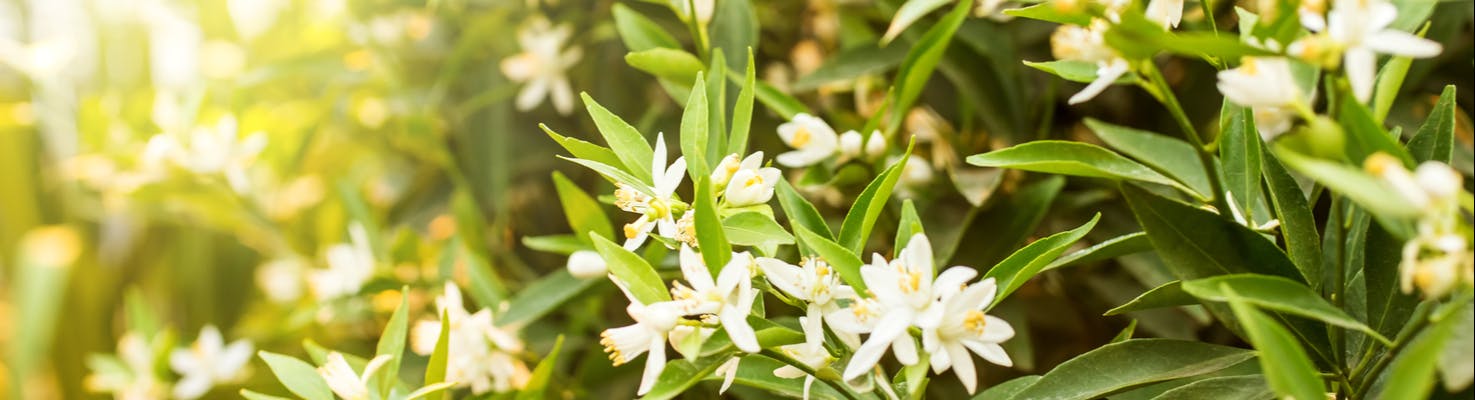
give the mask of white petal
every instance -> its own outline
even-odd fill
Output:
[[[207,393],[212,386],[212,382],[206,374],[191,374],[185,376],[174,385],[173,394],[178,399],[192,400],[200,397]]]
[[[552,80],[551,95],[555,110],[562,115],[568,115],[573,111],[574,105],[574,96],[568,79],[562,76],[558,76]]]
[[[1427,58],[1439,55],[1443,47],[1437,42],[1408,33],[1394,30],[1386,30],[1377,33],[1365,39],[1364,45],[1376,52],[1415,58]]]
[[[1101,67],[1097,70],[1098,77],[1085,88],[1073,96],[1068,100],[1068,104],[1077,104],[1088,101],[1098,95],[1111,85],[1119,78],[1128,71],[1128,67],[1125,62],[1120,62]]]
[[[524,111],[531,110],[544,100],[549,89],[547,80],[543,79],[534,79],[529,81],[520,91],[515,100],[515,108],[520,111]]]
[[[917,364],[920,360],[918,356],[916,341],[904,331],[896,339],[892,341],[892,349],[899,362],[908,366]]]
[[[937,277],[932,289],[936,293],[943,297],[957,293],[963,289],[966,282],[977,276],[977,271],[973,268],[961,266],[953,266],[944,271]]]
[[[973,361],[968,353],[968,350],[958,343],[952,343],[943,347],[953,360],[953,370],[965,387],[970,395],[975,393],[977,385],[977,375]]]
[[[641,382],[638,391],[637,395],[643,395],[649,392],[658,379],[666,364],[666,359],[664,339],[660,337],[654,337],[650,345],[649,354],[644,369]]]
[[[1000,345],[996,344],[973,341],[964,341],[963,344],[969,349],[991,363],[1002,366],[1009,367],[1013,366],[1012,361],[1008,355]]]
[[[748,312],[744,310],[729,310],[719,314],[719,319],[722,324],[724,329],[729,335],[734,345],[744,352],[756,353],[762,350],[757,341],[755,333],[752,327],[747,323],[746,319]]]
[[[985,315],[985,327],[980,339],[986,342],[999,343],[1003,342],[1013,337],[1015,332],[1010,324],[1006,320],[989,315]]]
[[[803,277],[804,271],[799,267],[774,258],[763,257],[757,259],[757,263],[770,283],[781,291],[788,295],[802,300],[809,301],[807,290],[803,285]]]
[[[1358,102],[1366,103],[1371,97],[1376,73],[1376,55],[1372,50],[1365,48],[1353,48],[1346,51],[1344,65],[1350,85]]]
[[[699,254],[684,243],[681,247],[679,258],[680,262],[680,268],[686,281],[691,285],[692,289],[699,291],[706,291],[714,288],[715,284],[707,267]]]

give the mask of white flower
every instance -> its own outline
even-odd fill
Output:
[[[854,289],[850,286],[841,284],[837,272],[823,260],[816,258],[809,258],[801,261],[801,266],[792,265],[777,259],[766,258],[757,258],[757,263],[773,286],[788,295],[808,303],[805,314],[812,325],[820,327],[829,322],[836,332],[842,334],[842,340],[848,336],[855,339],[850,345],[858,345],[856,334],[870,332],[871,326],[866,322],[875,322],[871,319],[873,308],[860,301]],[[848,302],[852,307],[845,307],[841,302]]]
[[[203,395],[217,383],[233,383],[243,378],[244,369],[252,354],[253,346],[249,340],[239,340],[226,345],[219,330],[211,325],[206,325],[201,331],[195,342],[187,349],[177,349],[172,352],[169,359],[171,368],[183,377],[175,385],[173,392],[175,397],[185,399],[195,399]]]
[[[331,390],[340,397],[346,400],[366,400],[370,398],[368,383],[383,365],[393,358],[389,355],[380,355],[369,361],[365,366],[362,374],[356,373],[340,352],[330,352],[327,356],[324,364],[316,370],[324,379]]]
[[[313,293],[318,300],[326,300],[356,294],[365,282],[372,277],[375,267],[374,255],[369,243],[368,233],[360,223],[353,223],[349,228],[351,242],[346,244],[341,243],[329,247],[326,252],[328,268],[314,271],[307,277]]]
[[[1427,216],[1441,214],[1453,207],[1457,207],[1458,195],[1463,188],[1460,175],[1447,165],[1436,161],[1424,162],[1413,173],[1405,168],[1400,160],[1382,152],[1369,155],[1363,164],[1367,171],[1387,183],[1411,205]]]
[[[303,260],[294,257],[272,260],[263,264],[256,269],[255,278],[257,285],[267,298],[274,302],[283,303],[291,302],[301,298],[303,289],[302,274],[307,268]]]
[[[277,0],[227,0],[226,5],[233,24],[240,35],[248,41],[266,32],[275,22],[279,12],[291,4],[287,1]]]
[[[773,196],[775,185],[781,177],[780,172],[777,168],[769,167],[762,167],[763,151],[752,153],[739,164],[739,168],[733,173],[724,191],[724,197],[728,204],[737,207],[761,204],[768,202]]]
[[[943,314],[937,326],[924,329],[923,345],[930,356],[930,363],[934,373],[941,373],[951,368],[958,376],[970,394],[976,392],[977,376],[969,351],[992,363],[1007,367],[1012,366],[1012,361],[999,344],[1011,338],[1015,332],[1006,321],[983,313],[993,302],[997,287],[994,278],[989,278],[970,286],[958,293],[945,297],[942,304]]]
[[[267,145],[267,136],[259,131],[242,138],[238,137],[236,119],[231,115],[220,119],[215,127],[197,127],[185,135],[166,133],[156,134],[148,140],[143,156],[145,164],[157,164],[167,162],[195,173],[204,175],[223,174],[232,189],[239,193],[245,193],[249,188],[247,169]]]
[[[1184,0],[1151,0],[1146,9],[1146,16],[1151,20],[1167,28],[1176,28],[1180,24],[1182,17],[1184,5]]]
[[[746,322],[759,291],[751,286],[751,267],[756,261],[747,253],[733,253],[730,261],[720,271],[715,281],[699,254],[684,244],[680,251],[680,267],[687,285],[677,282],[671,290],[673,299],[681,304],[685,315],[715,315],[737,348],[748,353],[760,352],[754,329]]]
[[[868,139],[862,137],[861,133],[851,130],[844,133],[839,136],[839,146],[842,157],[846,159],[875,158],[885,153],[886,147],[886,142],[884,137],[879,130],[874,130]]]
[[[1415,286],[1428,298],[1440,298],[1448,294],[1461,284],[1471,285],[1472,253],[1464,237],[1457,234],[1429,234],[1419,235],[1405,244],[1400,264],[1401,288],[1404,293],[1412,293]]]
[[[879,361],[887,347],[891,347],[898,360],[905,365],[913,365],[919,362],[915,341],[907,331],[912,325],[920,328],[935,327],[942,317],[943,307],[938,305],[938,298],[955,293],[963,287],[964,283],[976,275],[976,271],[966,267],[952,267],[933,278],[934,268],[930,243],[924,234],[917,233],[895,260],[889,263],[878,254],[873,255],[872,263],[861,267],[860,271],[867,286],[884,308],[883,313],[870,335],[853,356],[843,375],[848,381],[864,374]]]
[[[516,98],[515,105],[518,110],[531,110],[551,94],[553,106],[561,114],[567,115],[573,111],[574,97],[566,72],[582,58],[582,48],[575,46],[562,50],[571,35],[571,29],[567,24],[554,27],[546,18],[536,17],[518,31],[517,38],[523,52],[503,60],[500,66],[503,73],[513,81],[526,83]]]
[[[705,25],[711,21],[715,10],[715,0],[670,0],[673,7],[682,20],[689,20],[694,15],[700,23]],[[694,5],[695,12],[691,11]]]
[[[584,279],[588,279],[604,277],[608,271],[607,264],[597,252],[589,250],[581,250],[571,253],[567,261],[567,268],[571,275],[577,278]]]
[[[677,325],[682,316],[681,311],[682,305],[674,301],[664,301],[647,305],[636,299],[620,280],[612,279],[631,302],[626,311],[636,323],[622,327],[607,329],[601,333],[601,344],[615,367],[622,365],[645,353],[650,353],[645,366],[637,395],[643,395],[650,390],[666,365],[665,343],[668,335]]]
[[[459,288],[453,282],[446,282],[443,294],[436,299],[438,311],[445,313],[449,324],[447,372],[446,379],[462,387],[469,386],[473,393],[481,394],[490,391],[505,392],[522,388],[530,376],[525,365],[508,354],[523,350],[523,344],[514,331],[495,326],[490,309],[482,309],[472,314],[465,308]],[[436,319],[418,321],[412,331],[411,349],[418,354],[429,355],[434,351],[442,328],[440,320]]]
[[[653,188],[654,196],[647,195],[623,183],[619,184],[615,194],[617,207],[625,211],[642,214],[638,219],[624,226],[623,232],[626,238],[624,245],[626,249],[634,250],[644,243],[652,230],[656,230],[663,237],[673,237],[677,235],[677,223],[671,209],[674,199],[674,192],[685,177],[686,162],[683,157],[679,157],[667,167],[666,163],[667,153],[663,134],[658,134],[653,154],[651,175],[655,184]]]
[[[1256,128],[1263,139],[1269,141],[1290,129],[1299,108],[1304,108],[1304,97],[1292,74],[1288,60],[1278,57],[1243,57],[1240,67],[1219,72],[1217,87],[1230,101],[1245,107],[1250,107],[1253,113]]]
[[[116,358],[108,357],[98,358],[109,360],[109,364],[115,368],[102,369],[89,362],[94,372],[86,377],[84,384],[89,391],[113,394],[114,398],[124,400],[150,400],[164,398],[168,395],[168,387],[157,376],[154,371],[154,351],[152,345],[136,332],[127,332],[119,339]]]
[[[796,168],[812,165],[820,162],[834,154],[838,147],[838,138],[834,130],[822,120],[806,113],[799,113],[790,121],[782,124],[777,128],[780,138],[789,146],[795,149],[777,156],[776,161],[783,165]]]
[[[1355,97],[1361,102],[1366,102],[1371,98],[1377,67],[1377,55],[1382,54],[1418,58],[1436,57],[1443,49],[1439,43],[1388,27],[1397,18],[1397,8],[1391,3],[1380,0],[1337,0],[1324,21],[1315,12],[1302,12],[1301,20],[1306,29],[1320,33],[1293,43],[1289,49],[1290,53],[1310,59],[1321,59],[1326,44],[1343,51],[1343,65]]]
[[[718,367],[714,372],[714,374],[723,377],[723,382],[719,389],[719,395],[724,394],[734,381],[740,365],[741,357],[737,356],[730,358]]]
[[[1087,27],[1065,24],[1060,26],[1051,36],[1052,52],[1057,59],[1092,63],[1097,66],[1096,79],[1068,100],[1068,104],[1076,104],[1090,100],[1103,91],[1130,70],[1129,64],[1107,45],[1104,39],[1104,32],[1110,27],[1106,20],[1096,19]]]
[[[900,180],[903,185],[911,187],[923,186],[931,182],[933,178],[933,172],[932,168],[927,161],[919,157],[914,156],[908,158],[900,176]]]
[[[796,360],[813,370],[826,367],[833,359],[824,346],[824,337],[822,327],[818,321],[809,317],[799,317],[800,324],[805,334],[805,341],[802,343],[782,346],[780,349],[783,353]],[[786,365],[773,371],[774,375],[781,378],[792,379],[801,377],[805,378],[803,398],[808,400],[810,388],[815,379],[814,375],[810,376],[800,369],[791,365]]]

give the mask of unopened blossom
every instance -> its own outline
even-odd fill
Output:
[[[839,136],[839,146],[842,158],[849,159],[876,158],[884,154],[887,146],[886,140],[879,130],[874,130],[868,138],[864,137],[858,132],[854,130],[849,130]]]
[[[763,152],[759,151],[754,153],[743,159],[731,176],[724,189],[724,199],[730,205],[738,207],[767,203],[773,196],[775,185],[781,177],[781,172],[776,168],[762,166]]]
[[[362,374],[356,373],[341,353],[331,351],[326,357],[325,364],[316,369],[332,391],[340,397],[346,400],[368,400],[370,396],[369,382],[378,371],[386,363],[393,358],[389,355],[381,355],[374,358],[365,365]]]
[[[874,367],[889,346],[902,364],[913,365],[919,362],[915,341],[908,332],[908,328],[914,326],[921,328],[936,326],[942,317],[943,307],[939,305],[938,298],[950,292],[955,292],[978,273],[974,269],[965,267],[952,267],[933,278],[935,270],[930,242],[924,234],[918,233],[910,239],[907,246],[900,251],[896,260],[888,262],[878,254],[874,254],[872,263],[861,267],[860,272],[867,286],[885,310],[867,339],[856,351],[843,373],[846,380],[856,379]]]
[[[805,341],[801,343],[783,346],[779,349],[789,357],[802,363],[813,371],[825,367],[834,360],[824,346],[824,334],[819,322],[811,317],[799,317],[799,321],[805,335]],[[808,399],[810,390],[815,377],[806,373],[798,367],[790,365],[786,365],[773,371],[774,375],[780,378],[791,379],[805,377],[803,399]]]
[[[239,193],[245,193],[249,188],[247,169],[268,144],[265,133],[253,133],[243,138],[238,136],[236,119],[231,115],[220,119],[214,127],[197,127],[187,134],[163,133],[155,135],[149,139],[143,154],[144,164],[168,163],[201,175],[211,175],[218,174],[224,176],[232,189]]]
[[[697,21],[704,25],[711,22],[714,13],[716,0],[669,0],[680,18],[685,21],[695,17]]]
[[[935,326],[923,328],[923,346],[929,355],[931,367],[934,373],[942,373],[952,368],[970,394],[977,390],[977,374],[970,353],[976,354],[991,363],[1007,367],[1012,366],[1012,360],[999,344],[1013,337],[1014,331],[1007,321],[984,313],[992,304],[998,289],[994,278],[987,278],[960,291],[942,298],[942,317]]]
[[[604,277],[608,272],[608,266],[599,253],[589,250],[579,250],[569,255],[566,267],[572,276],[582,279],[591,279]]]
[[[1292,43],[1288,49],[1290,53],[1306,59],[1335,66],[1336,54],[1342,54],[1342,64],[1355,97],[1361,102],[1366,102],[1371,98],[1377,71],[1377,56],[1381,54],[1417,58],[1428,58],[1438,55],[1443,49],[1439,43],[1388,27],[1397,19],[1397,8],[1392,3],[1382,0],[1336,0],[1324,19],[1314,12],[1301,12],[1301,22],[1307,29],[1317,33]]]
[[[1306,109],[1306,100],[1294,78],[1288,59],[1277,57],[1244,57],[1239,67],[1219,72],[1217,86],[1220,92],[1233,103],[1250,108],[1253,114],[1256,128],[1263,139],[1267,142],[1290,129],[1299,110]]]
[[[240,340],[226,344],[219,330],[212,325],[206,325],[201,331],[195,342],[188,348],[174,350],[169,357],[170,367],[183,377],[173,387],[174,397],[182,399],[193,399],[201,397],[215,384],[239,382],[244,376],[246,366],[253,354],[253,344],[248,340]]]
[[[435,299],[438,311],[445,314],[448,325],[448,352],[446,380],[456,383],[458,387],[470,387],[473,393],[506,392],[521,389],[530,377],[527,367],[508,353],[522,352],[523,344],[514,331],[495,326],[490,309],[483,309],[471,314],[464,306],[462,294],[454,283],[446,281],[443,294]],[[434,350],[443,328],[439,318],[417,321],[411,332],[411,349],[417,354],[430,355]]]
[[[759,291],[751,285],[751,267],[756,261],[747,253],[733,253],[729,262],[720,270],[715,280],[699,253],[684,245],[680,251],[680,266],[686,285],[677,282],[671,290],[673,299],[681,304],[684,315],[715,315],[737,348],[747,353],[756,353],[760,351],[755,332],[747,320]]]
[[[778,155],[776,161],[785,166],[797,168],[812,165],[820,162],[835,154],[838,148],[838,137],[833,129],[824,121],[806,113],[799,113],[788,122],[782,124],[777,128],[780,138],[789,146],[795,150]]]
[[[679,157],[667,167],[666,163],[667,152],[663,134],[658,134],[653,154],[651,175],[655,184],[652,189],[654,197],[624,183],[619,184],[615,194],[617,207],[625,211],[641,214],[636,220],[624,226],[623,231],[626,238],[624,245],[626,249],[635,250],[647,240],[651,231],[655,230],[663,237],[674,237],[677,233],[676,218],[673,214],[671,207],[674,202],[674,192],[685,177],[686,162],[683,157]]]
[[[931,165],[925,160],[919,157],[912,156],[907,158],[900,176],[900,182],[904,185],[910,187],[916,187],[923,186],[931,182],[934,174]]]
[[[533,19],[517,31],[517,40],[523,52],[503,60],[500,65],[503,74],[513,81],[525,84],[515,99],[515,105],[518,110],[526,111],[534,108],[550,95],[555,109],[561,114],[567,115],[572,112],[574,105],[573,92],[567,76],[568,70],[582,58],[582,49],[577,45],[564,49],[572,33],[571,28],[565,24],[554,27],[547,19],[539,17]]]
[[[255,269],[255,281],[260,290],[273,302],[284,303],[295,301],[301,298],[303,294],[303,272],[308,270],[307,261],[294,257],[272,260],[265,263]]]
[[[373,275],[376,263],[373,251],[370,245],[368,233],[361,223],[353,223],[349,228],[351,242],[332,245],[328,248],[325,257],[329,268],[312,271],[308,277],[308,281],[315,297],[320,300],[327,300],[356,294]]]
[[[602,332],[600,343],[615,367],[623,365],[648,352],[649,356],[642,374],[642,378],[637,394],[643,395],[649,392],[665,367],[666,359],[665,345],[667,338],[682,317],[682,304],[675,301],[664,301],[646,304],[637,299],[619,279],[611,279],[630,301],[630,305],[626,309],[627,313],[636,323],[622,327],[608,329]]]
[[[1105,42],[1104,35],[1110,24],[1104,19],[1094,19],[1089,26],[1084,27],[1068,24],[1061,25],[1051,36],[1051,48],[1055,58],[1061,60],[1087,62],[1096,65],[1096,79],[1068,100],[1068,104],[1078,104],[1094,98],[1130,70],[1129,63]]]
[[[1146,13],[1147,18],[1167,28],[1176,28],[1180,24],[1182,17],[1184,5],[1184,0],[1152,0],[1147,4]]]

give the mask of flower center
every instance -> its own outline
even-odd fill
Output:
[[[976,310],[969,310],[965,316],[963,322],[965,329],[977,335],[981,335],[986,327],[986,322],[985,315],[982,311]]]
[[[791,141],[791,145],[796,148],[800,148],[804,147],[812,141],[812,134],[806,127],[800,126],[795,131]]]

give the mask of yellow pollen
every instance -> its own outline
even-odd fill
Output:
[[[976,310],[969,310],[964,318],[964,327],[968,330],[976,334],[982,334],[986,325],[985,315],[982,311]]]
[[[921,274],[914,271],[908,271],[902,283],[902,291],[910,293],[920,290]]]
[[[1241,69],[1248,75],[1258,75],[1258,68],[1257,63],[1255,58],[1251,58],[1247,57],[1242,64]]]
[[[796,148],[801,148],[806,146],[812,139],[812,135],[807,128],[801,126],[797,128],[792,137],[791,145]]]
[[[816,274],[821,277],[825,277],[830,275],[831,271],[829,267],[825,265],[816,265]]]
[[[624,233],[627,239],[632,239],[640,234],[640,228],[634,223],[629,223],[624,225]]]

